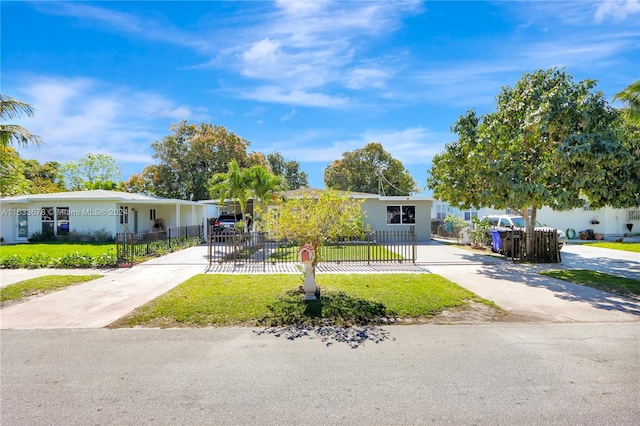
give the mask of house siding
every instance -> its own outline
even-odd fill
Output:
[[[537,221],[546,226],[565,231],[572,228],[577,233],[591,228],[596,233],[600,233],[611,236],[617,236],[622,235],[628,232],[626,224],[633,223],[633,233],[640,232],[640,220],[629,220],[630,211],[631,212],[640,210],[640,207],[624,209],[616,209],[609,207],[594,209],[577,208],[564,211],[556,211],[546,206],[544,206],[538,210],[536,217]],[[478,217],[495,214],[506,214],[504,209],[499,210],[490,208],[480,208],[478,211]],[[450,206],[446,208],[447,214],[452,214],[464,218],[464,211]],[[443,206],[448,205],[441,201],[436,201],[433,208],[434,218],[437,211],[445,211]],[[590,222],[596,218],[600,223],[595,225]]]
[[[401,230],[409,230],[411,226],[415,226],[416,237],[418,241],[425,241],[430,239],[430,229],[432,202],[429,200],[405,198],[401,197],[397,199],[366,199],[363,204],[362,209],[366,213],[365,222],[374,230],[378,231]],[[416,216],[414,225],[404,224],[387,224],[387,206],[399,206],[397,205],[415,206],[415,212]]]
[[[44,199],[30,199],[15,197],[0,200],[0,233],[4,243],[14,243],[27,242],[29,236],[35,232],[42,232],[42,209],[49,208],[69,208],[69,231],[87,233],[103,230],[113,235],[122,232],[144,232],[151,231],[155,221],[150,214],[150,209],[155,209],[155,218],[163,220],[165,227],[202,225],[204,221],[203,215],[205,208],[202,204],[162,199],[141,201],[133,200],[91,199],[91,195],[97,196],[112,197],[109,193],[104,194],[93,191],[87,191],[86,199],[80,198],[65,199],[63,193],[52,194],[50,199],[43,198],[43,194],[32,196]],[[18,237],[18,222],[19,218],[17,214],[20,210],[27,213],[26,220],[28,232],[26,237]],[[128,213],[127,223],[121,223],[121,213],[125,208]],[[56,228],[58,224],[57,219],[52,221]],[[137,213],[137,228],[134,220]],[[116,192],[115,196],[123,195]]]

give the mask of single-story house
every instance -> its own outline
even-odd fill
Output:
[[[427,241],[431,239],[430,229],[432,205],[433,199],[419,196],[385,196],[377,194],[356,192],[347,192],[351,198],[363,199],[362,209],[365,223],[369,225],[371,229],[376,231],[407,230],[414,225],[417,241]],[[302,188],[297,190],[287,191],[282,195],[286,198],[299,197],[314,191],[323,191],[320,189]]]
[[[591,228],[595,233],[600,233],[610,237],[618,237],[630,232],[626,224],[632,224],[632,233],[640,233],[640,207],[618,209],[610,207],[598,208],[590,207],[586,200],[583,208],[576,208],[564,211],[557,211],[545,206],[537,210],[536,220],[544,225],[565,231],[573,230],[577,233]],[[471,217],[481,218],[486,215],[499,214],[507,214],[514,213],[507,209],[498,210],[491,208],[473,208],[465,210],[460,209],[440,200],[435,200],[433,206],[432,215],[434,219],[443,219],[450,214],[461,217],[467,221],[471,221]]]
[[[188,226],[203,225],[206,207],[198,202],[162,198],[149,195],[103,190],[80,191],[23,195],[0,198],[0,235],[5,243],[13,243],[26,242],[33,232],[61,234],[71,231],[89,233],[103,230],[113,236],[117,233],[151,231],[157,220],[166,228]]]

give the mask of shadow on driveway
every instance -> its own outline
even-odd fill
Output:
[[[629,277],[629,262],[622,261],[618,265],[612,259],[602,258],[588,259],[588,264],[584,263],[580,257],[574,254],[563,255],[563,262],[559,264],[520,264],[493,258],[487,259],[481,268],[480,274],[493,279],[524,284],[528,286],[547,289],[553,293],[555,297],[572,302],[585,302],[596,308],[611,311],[618,311],[640,316],[640,302],[630,298],[609,293],[586,286],[572,283],[542,275],[538,272],[555,269],[585,269],[608,273],[614,275]],[[479,255],[462,253],[461,258],[476,264],[479,260]]]

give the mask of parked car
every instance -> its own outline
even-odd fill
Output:
[[[518,228],[526,228],[524,217],[516,215],[489,215],[482,218],[482,220],[487,219],[492,229],[504,230]],[[568,239],[564,231],[560,230],[556,230],[558,235],[559,249],[568,243]],[[544,226],[538,222],[536,222],[535,230],[549,230],[554,228]]]
[[[223,231],[235,231],[236,229],[235,227],[237,223],[241,221],[241,215],[228,214],[221,215],[213,221],[213,233],[220,233]]]

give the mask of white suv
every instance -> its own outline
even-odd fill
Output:
[[[495,229],[497,228],[501,229],[526,228],[524,217],[516,215],[489,215],[482,218],[483,220],[486,219],[489,221],[491,227]],[[558,235],[559,249],[560,249],[569,242],[565,232],[556,229]],[[548,229],[552,229],[554,228],[544,226],[537,222],[536,223],[535,229],[543,230]]]

